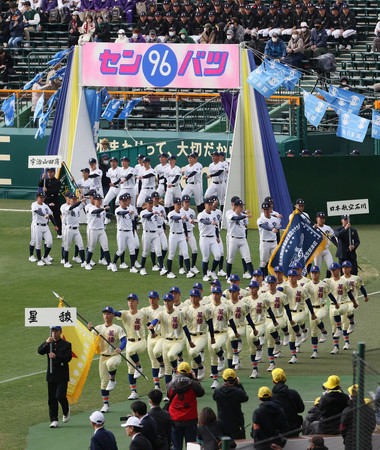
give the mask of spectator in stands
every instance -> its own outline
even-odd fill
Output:
[[[269,14],[267,15],[268,25],[268,29],[263,32],[263,36],[266,37],[269,35],[269,37],[271,37],[275,34],[279,35],[281,30],[280,25],[280,15],[277,10],[276,6],[272,4],[269,9]]]
[[[149,43],[156,43],[160,42],[160,41],[156,34],[156,30],[153,28],[149,31],[149,35],[146,38],[146,42]]]
[[[204,407],[200,413],[198,422],[197,435],[197,441],[200,443],[203,450],[218,450],[220,441],[222,437],[228,434],[224,431],[222,422],[216,418],[214,411],[208,407]],[[236,444],[233,440],[230,444],[230,448],[236,448]]]
[[[175,27],[170,27],[168,31],[168,35],[165,39],[164,42],[167,43],[179,43],[180,41],[180,40],[177,34],[176,29]]]
[[[300,156],[305,158],[306,157],[311,157],[311,154],[309,150],[305,149],[303,151],[302,149]]]
[[[372,52],[380,52],[380,13],[377,18],[379,20],[376,25],[374,32],[375,36],[372,47]],[[0,38],[1,40],[1,36],[0,34]]]
[[[340,42],[339,49],[343,50],[344,49],[350,50],[352,48],[351,43],[350,37],[356,34],[356,20],[353,14],[350,10],[349,5],[345,3],[343,6],[343,13],[340,18]]]
[[[163,445],[159,448],[162,450],[169,450],[171,446],[171,436],[172,422],[171,417],[168,411],[162,409],[160,406],[163,396],[162,392],[157,389],[152,389],[148,394],[149,404],[151,409],[149,410],[148,414],[156,420],[158,427],[158,437],[162,439]]]
[[[223,22],[219,22],[215,27],[215,32],[216,32],[215,36],[215,40],[214,43],[217,44],[222,44],[225,42],[226,36],[224,31],[225,23]]]
[[[317,157],[322,157],[323,155],[323,151],[319,149],[318,149],[314,151],[312,155],[312,156]]]
[[[285,384],[287,379],[286,375],[283,369],[277,368],[272,371],[272,378],[274,385],[272,392],[272,398],[280,403],[281,406],[287,417],[289,428],[287,429],[291,432],[286,436],[293,437],[297,437],[299,434],[299,429],[302,425],[303,420],[300,414],[305,410],[304,404],[299,394],[296,390],[291,389]]]
[[[331,9],[331,17],[330,32],[329,36],[332,35],[336,41],[337,39],[338,41],[340,34],[340,14],[338,5],[334,4]]]
[[[80,35],[80,31],[79,31],[82,24],[82,23],[79,17],[79,12],[75,11],[72,14],[72,18],[69,24],[69,29],[68,46],[69,48],[74,45],[78,44],[79,37]]]
[[[225,44],[238,44],[239,42],[234,35],[234,34],[233,30],[229,29],[228,29],[226,33],[226,39],[224,43]]]
[[[234,12],[231,4],[226,2],[223,6],[222,19],[225,23],[228,23],[232,18],[234,14]]]
[[[27,0],[24,4],[25,9],[23,13],[24,31],[24,40],[30,41],[30,33],[36,33],[40,21],[40,17],[36,10],[31,9],[31,4],[29,0]],[[24,44],[24,47],[30,47],[29,41]]]
[[[288,4],[284,3],[282,6],[282,14],[280,14],[280,30],[281,36],[291,36],[292,34],[292,29],[294,25],[294,20],[293,13],[291,12]]]
[[[117,39],[116,37],[115,43],[128,43],[128,41],[129,41],[127,37],[124,29],[119,29],[117,35]]]
[[[307,12],[304,13],[304,20],[307,24],[310,30],[311,29],[314,27],[314,22],[317,17],[318,13],[313,3],[308,3],[307,6]]]
[[[150,24],[147,18],[147,13],[144,11],[142,11],[139,16],[139,19],[136,24],[136,27],[140,29],[141,33],[145,38],[148,36],[150,27]]]
[[[132,32],[132,35],[130,39],[129,40],[130,43],[145,43],[146,41],[138,28],[134,28]]]
[[[294,29],[297,29],[297,31],[301,31],[301,23],[304,22],[304,13],[302,5],[298,3],[296,6],[296,12],[294,16]]]
[[[320,19],[316,19],[314,23],[315,27],[312,29],[310,39],[310,48],[306,52],[307,58],[314,58],[326,53],[327,53],[327,43],[328,37],[325,28],[323,27]]]
[[[192,21],[189,26],[189,34],[193,40],[194,42],[199,41],[201,35],[203,31],[204,23],[203,18],[200,12],[198,10],[195,15],[195,20]]]
[[[261,40],[258,38],[258,34],[254,29],[251,33],[251,37],[250,41],[245,41],[248,47],[252,48],[256,65],[259,66],[261,63],[261,55],[259,54],[263,54],[265,49],[265,43]]]
[[[310,47],[310,44],[311,32],[306,22],[302,22],[301,25],[301,30],[300,34],[304,43],[304,52],[306,53]]]
[[[18,54],[18,43],[22,41],[23,36],[24,24],[22,18],[21,11],[17,10],[14,15],[11,19],[9,26],[10,34],[10,38],[8,41],[8,48],[13,49],[15,54]]]
[[[110,40],[111,35],[110,30],[110,26],[108,20],[106,19],[101,15],[97,17],[97,22],[95,30],[94,39],[95,42],[109,42]]]
[[[251,436],[254,440],[254,448],[257,450],[266,450],[272,448],[269,446],[273,443],[279,445],[282,449],[285,445],[286,439],[280,436],[288,430],[288,423],[287,418],[280,404],[276,400],[272,399],[272,393],[268,387],[262,386],[258,392],[258,396],[260,403],[259,407],[253,412]],[[260,444],[260,441],[266,440],[271,439],[271,441]]]
[[[286,47],[284,43],[279,37],[277,33],[274,33],[271,38],[267,41],[264,52],[264,56],[267,58],[272,58],[278,60],[283,60],[286,56]]]
[[[180,42],[183,43],[195,43],[192,37],[188,36],[186,29],[181,29],[179,34],[180,38]]]
[[[204,26],[204,30],[201,36],[200,43],[203,44],[213,44],[215,40],[216,36],[216,31],[215,31],[210,23],[208,23]]]
[[[225,30],[226,34],[228,29],[232,30],[236,41],[237,41],[238,44],[244,40],[245,31],[243,26],[239,24],[239,20],[237,17],[233,17],[231,21],[227,23],[224,32]]]
[[[343,76],[341,77],[340,78],[340,86],[338,86],[342,89],[348,90],[350,89],[349,80],[347,76]]]
[[[80,31],[80,35],[78,41],[78,45],[82,45],[87,42],[91,42],[93,39],[93,34],[94,36],[96,26],[90,14],[88,14],[85,21],[79,31]]]
[[[327,6],[321,5],[318,10],[318,15],[317,20],[318,18],[321,22],[321,26],[326,30],[327,37],[331,35],[332,19],[331,13],[327,11]]]
[[[11,75],[16,73],[14,68],[13,67],[13,59],[9,52],[5,52],[4,48],[0,46],[0,79],[3,84],[4,84],[8,82],[8,75]],[[5,89],[5,86],[3,85],[2,88]]]
[[[2,15],[0,13],[0,45],[1,45],[8,42],[10,36],[9,33],[9,23],[5,20],[4,19]]]
[[[328,380],[323,384],[323,388],[327,391],[321,397],[319,406],[321,413],[321,417],[318,426],[317,432],[320,434],[329,434],[336,435],[340,433],[339,428],[341,414],[348,404],[349,398],[347,394],[345,394],[340,386],[340,379],[337,375],[328,376]]]
[[[172,438],[174,450],[182,450],[184,438],[187,443],[196,441],[198,416],[197,409],[197,397],[203,397],[205,392],[199,381],[195,377],[194,373],[191,371],[190,366],[187,362],[181,362],[178,367],[178,373],[169,384],[167,391],[167,395],[170,400],[169,412],[173,421]]]
[[[225,433],[233,439],[245,439],[245,435],[244,416],[241,409],[241,404],[247,402],[249,398],[235,371],[232,369],[226,369],[223,373],[224,384],[220,387],[216,388],[213,394],[213,399],[216,401],[218,413],[218,418],[221,422]]]
[[[305,418],[303,422],[303,427],[302,434],[305,435],[311,435],[316,434],[317,430],[318,422],[320,418],[320,414],[319,403],[321,397],[317,397],[312,408],[309,409]]]
[[[154,28],[158,37],[160,37],[164,36],[164,29],[165,25],[164,21],[162,17],[162,13],[160,11],[156,11],[154,15],[154,19],[152,22],[150,29]]]
[[[51,79],[56,73],[56,72],[62,68],[62,63],[58,63],[48,72],[46,82],[44,89],[51,90],[58,90],[62,83],[58,78],[56,78],[52,80]]]
[[[10,22],[12,18],[16,13],[17,11],[20,12],[18,8],[16,3],[14,2],[10,2],[9,5],[9,10],[6,12],[5,17],[8,22]]]
[[[287,54],[284,63],[289,65],[293,67],[301,67],[301,61],[306,58],[304,52],[303,54],[304,48],[304,44],[302,38],[297,30],[292,30],[291,38],[287,46],[286,52]]]

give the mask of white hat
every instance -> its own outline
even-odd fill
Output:
[[[91,422],[95,423],[97,425],[102,425],[105,421],[103,413],[102,413],[99,411],[94,411],[89,418]]]
[[[306,22],[302,22],[301,24],[301,28],[304,27],[308,27],[308,26]]]
[[[125,30],[123,29],[119,29],[117,34],[125,34]]]
[[[142,426],[141,422],[137,417],[133,416],[130,416],[126,422],[127,423],[121,424],[121,427],[125,427],[130,426],[138,427],[142,428]]]

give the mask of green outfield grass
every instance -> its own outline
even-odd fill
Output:
[[[46,359],[37,354],[37,348],[48,335],[49,329],[24,327],[24,307],[55,307],[57,302],[51,291],[55,291],[62,296],[84,316],[95,324],[102,323],[102,307],[110,305],[118,309],[127,308],[126,295],[132,291],[138,294],[141,306],[148,305],[147,294],[149,290],[157,290],[161,296],[176,284],[182,291],[182,298],[186,299],[195,280],[202,281],[201,276],[188,280],[183,275],[172,281],[150,272],[151,265],[149,260],[147,266],[148,276],[144,277],[124,271],[113,273],[98,265],[89,273],[75,263],[73,269],[64,269],[60,262],[60,240],[54,239],[52,254],[54,261],[52,266],[39,267],[28,261],[28,248],[30,237],[30,213],[0,211],[0,238],[1,302],[2,308],[0,338],[2,343],[0,385],[2,404],[0,415],[0,448],[19,449],[28,447],[29,428],[41,424],[31,434],[30,446],[35,449],[36,435],[41,444],[39,448],[45,448],[51,443],[50,438],[55,431],[63,436],[59,444],[60,448],[84,448],[91,436],[86,421],[90,411],[102,407],[97,366],[97,360],[93,362],[86,384],[79,402],[71,407],[73,418],[64,428],[71,429],[70,435],[86,436],[80,440],[83,444],[76,446],[64,438],[64,430],[50,430],[47,425],[48,418],[47,391],[45,379]],[[345,377],[345,387],[349,387],[352,371],[351,352],[344,352],[334,357],[329,354],[333,344],[329,341],[320,346],[320,358],[314,361],[310,360],[311,343],[304,343],[299,358],[300,364],[293,366],[288,365],[289,350],[285,349],[277,365],[286,369],[291,387],[300,386],[305,400],[312,401],[320,390],[320,382],[332,372]],[[380,291],[379,273],[380,261],[379,226],[359,226],[358,230],[360,235],[359,262],[364,271],[361,275],[365,281],[368,293]],[[380,347],[380,339],[378,331],[378,303],[380,294],[370,296],[370,302],[366,304],[362,299],[356,313],[357,327],[351,339],[351,345],[354,350],[360,340],[366,343],[368,348]],[[261,385],[271,385],[271,380],[266,371],[268,360],[259,365],[261,378],[252,381],[248,378],[251,371],[246,344],[242,354],[243,369],[238,372],[253,398],[245,407],[248,425],[252,410],[257,406],[255,394]],[[118,385],[110,397],[110,404],[120,404],[114,414],[108,416],[111,429],[118,427],[118,411],[128,408],[126,399],[129,394],[126,365],[122,362],[117,375]],[[18,200],[0,200],[0,209],[30,209],[31,202]],[[248,233],[254,267],[258,266],[258,232],[254,230]],[[107,231],[112,256],[116,246],[115,224],[111,223]],[[145,395],[154,383],[138,379],[138,390],[141,395]],[[210,387],[211,383],[207,377],[203,383],[206,389],[206,396],[201,405],[212,404]],[[150,377],[150,369],[147,355],[142,355],[141,360],[146,373]],[[233,271],[242,276],[241,263],[237,258]],[[94,260],[98,261],[99,249],[94,254]],[[227,284],[223,279],[222,286],[227,288]],[[179,270],[174,263],[174,271]]]

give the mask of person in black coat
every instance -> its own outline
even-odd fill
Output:
[[[115,437],[113,433],[108,430],[104,429],[104,415],[100,411],[96,411],[91,414],[90,418],[91,424],[95,431],[91,439],[90,450],[116,450],[118,449]]]
[[[9,52],[5,52],[4,48],[0,46],[0,79],[3,83],[7,83],[8,81],[8,75],[15,74],[16,72],[13,66],[14,66],[14,62],[12,57]],[[4,88],[3,86],[2,89]]]
[[[283,369],[277,368],[272,371],[272,377],[274,385],[272,392],[272,399],[278,401],[280,404],[287,417],[289,428],[290,433],[286,435],[289,437],[297,437],[303,422],[302,416],[299,415],[304,411],[305,407],[303,402],[299,394],[296,390],[290,389],[285,383],[287,379]]]
[[[45,173],[43,174],[38,186],[43,188],[43,190],[46,196],[44,202],[50,207],[53,212],[53,216],[56,222],[58,228],[57,233],[60,238],[62,234],[62,225],[60,211],[60,201],[59,197],[61,188],[61,183],[55,176],[55,169],[50,167],[47,171],[47,178]]]
[[[203,450],[218,450],[220,441],[223,436],[227,436],[229,433],[225,433],[223,425],[221,421],[217,419],[215,414],[213,410],[208,407],[204,407],[200,413],[198,422],[197,433],[197,441],[200,443]],[[235,448],[237,444],[233,441],[230,441],[230,448]]]
[[[162,441],[161,450],[169,450],[171,446],[171,436],[172,420],[170,415],[168,411],[162,409],[160,405],[163,395],[161,391],[157,389],[152,389],[148,394],[149,404],[151,408],[148,414],[156,420],[158,427],[158,436]]]
[[[222,423],[225,434],[233,439],[245,439],[244,415],[241,409],[241,404],[247,402],[249,398],[234,370],[232,369],[226,369],[223,373],[224,384],[220,387],[216,388],[213,394],[213,399],[217,402],[218,418]]]
[[[316,434],[316,433],[318,422],[320,418],[320,412],[319,405],[320,397],[318,397],[315,401],[313,407],[309,409],[303,423],[303,427],[302,434],[305,435],[311,435]]]
[[[141,432],[143,427],[138,417],[130,416],[126,423],[120,426],[126,428],[126,434],[131,437],[132,441],[130,445],[130,450],[153,450],[151,443]]]
[[[357,230],[351,226],[348,215],[341,215],[341,221],[342,225],[334,229],[334,234],[338,241],[338,245],[336,253],[336,257],[340,259],[339,260],[340,265],[342,265],[343,261],[350,261],[352,265],[352,275],[357,275],[358,271],[356,250],[360,244],[360,241]]]
[[[343,392],[340,386],[340,378],[335,375],[331,375],[323,385],[323,388],[327,391],[321,397],[319,405],[321,416],[318,426],[317,434],[323,434],[336,435],[340,433],[339,427],[341,415],[344,409],[348,406],[349,396]]]
[[[258,390],[258,395],[260,402],[260,406],[253,412],[251,437],[254,439],[254,448],[257,450],[271,450],[271,444],[276,444],[282,448],[286,445],[286,439],[282,436],[287,430],[289,426],[288,425],[287,417],[281,407],[280,403],[272,398],[272,393],[268,387],[263,386]]]
[[[69,363],[72,358],[72,354],[71,343],[65,340],[61,339],[62,330],[62,326],[52,327],[52,335],[37,348],[40,355],[47,355],[47,361],[48,363],[46,379],[48,383],[48,398],[50,421],[51,421],[50,428],[57,428],[59,424],[58,421],[58,401],[61,405],[63,414],[63,423],[69,422],[70,416],[70,410],[67,398],[67,386],[69,379]],[[50,370],[50,361],[52,361],[52,370]]]
[[[158,450],[161,446],[161,442],[158,442],[157,438],[158,436],[158,426],[156,421],[152,416],[147,414],[147,407],[145,403],[141,401],[136,401],[131,404],[131,408],[133,415],[139,419],[141,423],[142,427],[141,433],[151,442],[153,449]]]

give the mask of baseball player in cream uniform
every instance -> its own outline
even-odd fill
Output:
[[[115,156],[110,159],[110,163],[111,167],[108,170],[106,175],[111,181],[109,190],[104,200],[104,205],[107,206],[116,197],[116,205],[118,204],[117,199],[119,195],[120,191],[121,172],[122,172],[121,168],[118,165],[118,160]]]
[[[139,358],[139,354],[143,353],[146,348],[145,330],[147,321],[146,313],[145,309],[138,310],[138,306],[139,300],[137,295],[133,293],[130,293],[127,298],[129,310],[114,311],[116,318],[121,320],[126,331],[127,344],[126,347],[126,357],[132,360],[138,370],[134,369],[129,363],[128,368],[128,375],[131,393],[127,399],[132,400],[139,398],[137,391],[136,379],[141,376],[142,368]]]
[[[169,212],[169,208],[173,206],[173,199],[176,198],[181,197],[181,190],[180,185],[182,174],[180,167],[176,165],[176,156],[173,155],[168,158],[170,168],[167,173],[167,189],[164,201],[164,205],[167,209],[167,213]]]
[[[143,166],[144,167],[139,169],[138,174],[136,171],[136,179],[141,181],[141,190],[138,197],[136,205],[139,213],[147,196],[151,197],[151,196],[155,188],[155,180],[156,174],[154,170],[150,165],[150,158],[146,157],[142,160]]]
[[[186,181],[186,185],[182,193],[183,197],[188,195],[190,199],[192,194],[199,213],[202,208],[203,200],[203,195],[202,174],[203,166],[197,162],[195,154],[190,154],[188,157],[189,164],[185,166],[183,179]]]
[[[199,270],[197,269],[196,264],[198,254],[198,250],[197,241],[194,235],[194,229],[197,216],[194,210],[190,208],[190,195],[182,195],[182,207],[180,211],[181,217],[186,216],[185,224],[187,229],[187,234],[188,238],[187,242],[190,247],[192,253],[191,258],[191,270],[194,274],[198,274]],[[183,256],[180,251],[179,256],[180,269],[178,273],[183,274],[186,273],[183,267]]]
[[[134,168],[130,166],[130,160],[127,156],[121,157],[122,166],[120,172],[121,180],[119,184],[120,188],[119,195],[117,199],[117,203],[119,203],[119,197],[128,193],[131,199],[130,204],[135,208],[136,201],[135,186],[136,182],[135,177],[135,172]]]
[[[268,263],[273,252],[277,246],[277,234],[281,227],[281,221],[279,218],[271,216],[270,211],[270,204],[266,202],[262,203],[262,208],[264,217],[260,216],[257,220],[257,225],[259,229],[260,241],[260,246],[259,250],[260,254],[260,267],[265,277],[268,273],[268,268],[267,270]]]
[[[97,161],[94,157],[89,159],[90,171],[89,178],[92,180],[94,188],[95,189],[97,194],[103,196],[102,179],[103,172],[97,166]]]
[[[103,406],[100,411],[104,413],[109,411],[109,392],[115,388],[116,384],[116,380],[115,378],[117,369],[121,362],[121,358],[120,354],[126,346],[126,334],[122,327],[113,324],[114,315],[114,311],[112,307],[108,306],[103,309],[103,314],[104,324],[93,327],[91,322],[88,323],[88,329],[91,330],[94,328],[93,333],[96,335],[101,334],[108,342],[101,338],[98,338],[98,343],[101,355],[99,361],[99,374],[101,382],[101,393],[103,401]],[[110,342],[116,349],[116,350],[109,344]]]
[[[155,167],[156,176],[156,180],[158,183],[156,191],[158,192],[160,197],[163,198],[164,195],[166,191],[167,181],[167,176],[169,169],[170,171],[170,166],[167,161],[168,161],[168,155],[167,153],[163,153],[159,155],[160,164]]]
[[[349,261],[344,261],[342,264],[343,277],[349,281],[353,294],[353,295],[357,300],[360,291],[364,298],[365,302],[369,302],[369,298],[362,279],[357,275],[351,275],[352,267],[352,263]],[[351,329],[348,330],[350,334],[354,330],[355,326],[351,326]]]

